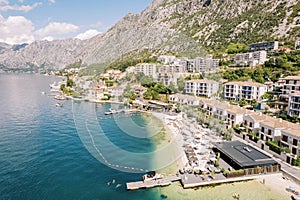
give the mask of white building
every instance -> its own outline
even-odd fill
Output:
[[[185,92],[188,94],[192,94],[198,96],[205,96],[210,97],[217,93],[219,88],[219,83],[215,81],[211,80],[203,79],[201,80],[194,80],[186,81],[185,86]]]
[[[300,41],[296,41],[295,44],[295,48],[296,50],[300,50]]]
[[[176,57],[174,56],[164,55],[162,55],[158,57],[157,61],[161,62],[163,64],[173,64],[176,59]]]
[[[282,131],[281,141],[281,145],[289,149],[290,151],[290,152],[286,154],[286,162],[290,164],[292,164],[300,155],[300,126],[298,125],[294,125],[294,127]]]
[[[194,67],[196,72],[214,72],[216,71],[218,66],[219,66],[219,59],[213,59],[212,55],[207,55],[206,57],[202,58],[199,57],[194,59],[193,61]]]
[[[258,51],[254,52],[250,52],[241,54],[237,54],[234,58],[234,60],[232,64],[234,66],[238,65],[247,66],[255,66],[259,65],[264,64],[267,59],[267,52],[265,51]]]
[[[193,105],[195,106],[200,105],[201,98],[193,96],[180,94],[174,94],[169,96],[169,100],[170,102],[182,104],[187,105]]]
[[[284,95],[288,95],[295,92],[300,91],[300,76],[287,76],[289,77],[281,78],[280,80],[283,84],[282,92]]]
[[[142,64],[137,64],[135,68],[135,74],[139,73],[143,73],[144,75],[149,76],[155,79],[157,78],[157,66],[156,64],[144,63],[140,63]]]
[[[296,117],[300,118],[300,92],[296,92],[289,95],[288,111],[288,115],[291,116],[298,116]]]
[[[249,81],[245,82],[230,82],[225,84],[224,86],[223,95],[224,93],[224,98],[231,100],[234,100],[238,101],[244,98],[248,101],[251,101],[255,99],[257,100],[261,100],[261,96],[267,92],[267,86],[263,84],[261,84],[256,82]]]

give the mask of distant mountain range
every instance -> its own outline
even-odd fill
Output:
[[[291,41],[300,40],[300,2],[297,0],[238,0],[154,0],[146,9],[139,14],[128,14],[106,32],[98,35],[88,40],[71,39],[51,41],[36,41],[30,44],[10,45],[0,43],[0,71],[21,70],[26,71],[52,69],[61,69],[80,60],[87,66],[104,63],[109,63],[133,51],[142,51],[146,49],[160,53],[172,52],[187,55],[200,55],[208,51],[215,51],[222,50],[231,42],[249,43],[261,41],[278,39]]]

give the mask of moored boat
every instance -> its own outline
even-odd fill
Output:
[[[146,174],[142,176],[142,180],[145,181],[153,180],[162,179],[163,177],[164,176],[160,173],[153,171],[151,171]]]

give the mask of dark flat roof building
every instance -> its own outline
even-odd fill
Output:
[[[250,146],[239,141],[231,141],[229,142],[220,142],[214,143],[216,149],[221,153],[221,157],[231,165],[235,168],[241,169],[250,168],[269,166],[275,165],[279,164],[269,156],[262,152]]]
[[[273,51],[278,49],[278,45],[279,45],[278,41],[271,41],[269,42],[262,42],[251,44],[250,43],[250,47],[249,51],[251,52],[256,51],[260,51],[264,50],[270,52],[268,51]]]

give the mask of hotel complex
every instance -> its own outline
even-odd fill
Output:
[[[218,92],[219,88],[219,83],[215,81],[203,79],[201,80],[194,80],[186,81],[185,86],[185,92],[188,94],[192,94],[196,96],[203,96],[210,97],[214,95]]]
[[[229,100],[233,100],[238,101],[244,98],[248,101],[257,100],[261,100],[261,96],[265,93],[267,92],[267,87],[266,85],[250,81],[246,81],[248,82],[231,82],[224,84],[224,91],[223,89],[224,98],[228,99]]]

